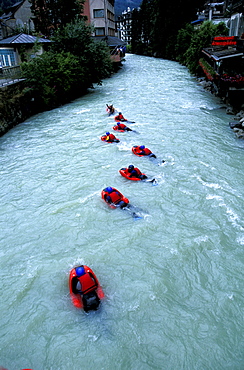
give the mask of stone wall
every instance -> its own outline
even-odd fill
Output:
[[[0,136],[4,135],[8,131],[13,127],[22,122],[31,116],[34,112],[33,99],[29,91],[25,88],[24,81],[20,81],[20,82],[5,86],[0,88]]]

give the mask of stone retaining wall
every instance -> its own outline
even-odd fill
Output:
[[[22,122],[34,114],[33,109],[33,105],[32,98],[30,94],[27,90],[24,85],[24,81],[20,81],[20,82],[8,85],[0,88],[0,136],[4,135],[8,131],[13,127]]]

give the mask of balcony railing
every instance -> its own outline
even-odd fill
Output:
[[[0,70],[0,86],[2,86],[14,83],[19,81],[22,80],[21,71],[19,64],[18,66],[6,67],[2,67]]]

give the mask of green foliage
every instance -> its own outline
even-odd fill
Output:
[[[57,29],[65,27],[69,23],[76,17],[81,17],[83,9],[84,0],[54,0],[29,0],[31,3],[31,9],[35,17],[34,19],[35,27],[38,31],[47,36],[53,35],[53,34]]]
[[[133,13],[132,24],[133,29],[133,22],[140,26],[140,33],[139,37],[135,32],[132,32],[132,47],[135,53],[138,49],[144,54],[149,55],[153,55],[174,60],[176,58],[175,49],[175,44],[178,30],[184,27],[186,24],[191,22],[195,17],[198,10],[202,7],[204,0],[199,0],[171,1],[165,2],[161,0],[143,0],[140,9],[139,14]]]
[[[57,31],[52,39],[53,43],[53,52],[59,52],[64,51],[69,52],[78,57],[83,67],[87,69],[90,82],[95,83],[101,83],[102,79],[109,76],[112,71],[112,64],[110,58],[110,50],[104,42],[96,42],[90,36],[93,28],[85,23],[85,20],[76,18],[74,22],[72,22],[62,29]]]
[[[185,26],[186,27],[179,30],[176,39],[175,50],[176,56],[176,60],[182,64],[185,62],[184,55],[189,47],[192,37],[194,33],[194,27],[190,24],[188,24]]]
[[[26,62],[21,65],[23,77],[27,79],[27,85],[32,88],[33,94],[38,101],[46,110],[54,107],[69,100],[68,94],[73,95],[72,91],[75,89],[81,90],[86,80],[86,72],[80,65],[78,58],[69,53],[57,53],[47,52],[38,57],[33,59],[29,62]]]
[[[102,79],[109,76],[112,72],[112,64],[108,47],[103,43],[96,43],[90,36],[91,28],[87,26],[83,20],[77,20],[63,28],[63,30],[59,29],[53,39],[53,45],[51,50],[42,54],[42,55],[22,64],[23,77],[27,79],[27,85],[31,87],[36,99],[44,109],[49,109],[69,101],[73,98],[82,95],[94,83],[101,83]]]
[[[228,30],[223,22],[215,26],[211,21],[207,21],[202,24],[200,28],[194,31],[192,35],[189,48],[184,53],[179,55],[179,59],[182,63],[188,67],[191,73],[196,73],[198,68],[198,62],[201,56],[201,50],[206,47],[210,47],[213,36],[226,35]]]
[[[213,67],[203,58],[200,58],[199,61],[199,63],[202,67],[205,73],[205,74],[209,76],[209,79],[213,79],[216,75],[217,74]]]

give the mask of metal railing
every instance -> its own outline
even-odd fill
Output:
[[[0,68],[0,87],[17,82],[23,79],[21,75],[21,70],[19,64],[18,66],[6,67],[4,67]]]

